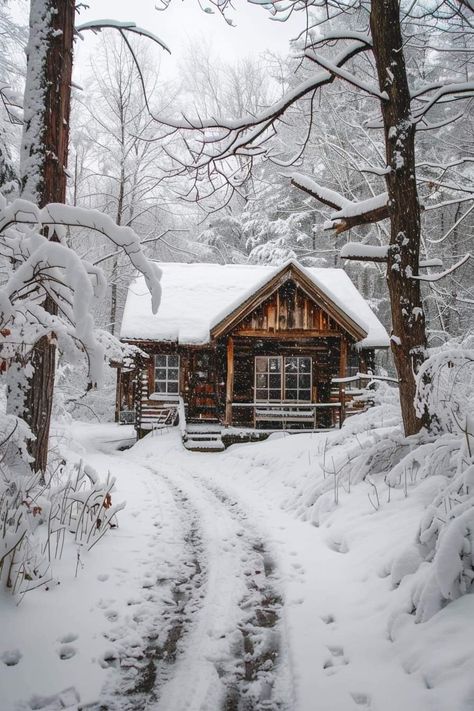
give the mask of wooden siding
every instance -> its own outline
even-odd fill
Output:
[[[237,336],[264,336],[269,337],[276,335],[281,338],[287,335],[318,336],[324,336],[337,335],[343,332],[341,328],[325,309],[317,304],[292,281],[288,280],[280,288],[242,320],[232,333]]]

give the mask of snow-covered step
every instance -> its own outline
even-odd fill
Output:
[[[221,440],[205,440],[201,439],[197,440],[191,439],[187,439],[183,444],[186,449],[193,451],[222,451],[226,448]]]
[[[221,433],[221,428],[215,428],[189,427],[189,425],[183,438],[183,444],[188,450],[199,451],[222,451],[225,447],[222,440]]]
[[[187,436],[188,439],[201,440],[221,440],[221,436],[220,432],[218,433],[213,433],[198,432],[194,433],[188,433]]]

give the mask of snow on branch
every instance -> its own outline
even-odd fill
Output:
[[[126,31],[146,37],[160,46],[166,51],[171,54],[171,50],[169,48],[159,37],[147,30],[138,26],[132,22],[123,22],[110,19],[105,19],[101,20],[95,20],[84,23],[76,27],[76,32],[80,35],[81,32],[88,30],[95,32],[99,32],[103,29],[115,29],[121,32]]]
[[[342,259],[368,262],[388,262],[389,246],[375,246],[351,242],[349,242],[340,249],[340,256]]]
[[[335,229],[337,234],[341,233],[355,226],[365,224],[377,222],[389,217],[388,196],[386,192],[365,200],[357,202],[349,201],[338,193],[321,186],[308,176],[295,172],[291,176],[291,184],[302,190],[324,204],[338,210],[330,216],[330,221],[326,223],[325,229]]]
[[[418,90],[412,97],[412,99],[419,99],[422,94],[427,93],[435,89],[438,89],[433,96],[427,99],[425,105],[413,113],[415,122],[420,121],[436,103],[440,102],[446,97],[467,98],[474,95],[474,81],[463,82],[440,85],[436,84]]]
[[[291,184],[313,197],[324,204],[335,209],[341,210],[350,205],[350,201],[345,198],[340,194],[335,191],[324,187],[315,182],[311,177],[300,173],[292,173],[291,178]]]
[[[455,271],[467,262],[472,256],[469,252],[457,262],[449,268],[441,272],[435,274],[419,275],[413,275],[412,279],[428,282],[435,282],[440,280],[444,278]]]
[[[305,57],[327,70],[336,77],[343,79],[352,85],[375,97],[385,101],[388,100],[388,96],[386,92],[381,92],[377,87],[366,82],[360,79],[350,72],[341,67],[339,67],[321,55],[315,52],[306,52]]]
[[[99,232],[110,240],[116,248],[125,252],[136,269],[143,274],[152,296],[153,310],[158,308],[161,293],[160,280],[161,272],[156,264],[146,259],[137,236],[131,228],[116,225],[110,217],[94,210],[53,203],[40,209],[33,202],[18,198],[9,204],[0,194],[0,254],[5,268],[3,283],[0,289],[0,308],[1,358],[8,366],[5,372],[11,392],[15,394],[10,403],[13,413],[23,412],[24,387],[29,371],[29,354],[43,338],[57,345],[67,361],[74,362],[85,356],[91,385],[101,383],[104,360],[112,348],[98,334],[92,314],[95,302],[105,295],[107,284],[102,270],[79,256],[66,244],[64,227],[80,227]],[[58,239],[53,241],[48,238],[53,231]],[[50,302],[55,304],[54,313],[50,309]],[[115,341],[115,348],[120,349],[119,341]]]
[[[161,273],[157,265],[146,258],[142,250],[138,235],[129,227],[116,225],[110,217],[96,210],[66,205],[59,203],[51,203],[42,209],[28,201],[17,198],[0,213],[0,233],[14,224],[38,224],[43,226],[50,225],[54,227],[62,226],[86,228],[99,232],[126,253],[134,267],[144,275],[148,287],[152,296],[152,307],[154,312],[158,310],[161,294],[160,277]]]

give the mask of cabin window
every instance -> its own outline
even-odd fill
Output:
[[[286,357],[276,356],[255,356],[255,400],[262,402],[280,402],[284,401],[307,402],[311,401],[311,388],[312,382],[311,357],[291,356]]]
[[[159,393],[168,394],[179,394],[179,356],[174,354],[170,355],[161,354],[159,355],[155,355],[155,391]]]
[[[285,383],[285,395],[284,399],[288,401],[311,401],[311,357],[284,357]]]
[[[281,394],[282,388],[282,358],[278,356],[256,356],[255,361],[255,392],[256,400],[261,401],[280,401],[282,396]]]

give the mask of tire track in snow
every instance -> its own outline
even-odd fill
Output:
[[[136,601],[138,611],[131,619],[143,641],[140,647],[131,650],[126,643],[129,630],[123,624],[111,630],[109,638],[122,648],[111,656],[111,665],[120,670],[120,680],[113,679],[105,691],[105,699],[99,706],[95,705],[89,711],[140,711],[148,708],[156,701],[160,687],[168,681],[178,654],[179,644],[193,615],[200,606],[202,594],[200,590],[205,573],[202,568],[200,534],[197,515],[185,494],[165,477],[156,476],[156,470],[145,466],[154,476],[147,488],[150,495],[161,510],[162,523],[154,522],[158,529],[152,542],[160,551],[160,544],[167,549],[172,542],[177,560],[165,560],[158,555],[156,559],[158,568],[165,566],[165,576],[158,576],[147,592],[148,603],[143,622],[139,615],[144,606]],[[153,509],[149,508],[149,515],[154,516]]]
[[[261,538],[250,524],[244,511],[222,491],[181,468],[173,477],[198,511],[204,536],[204,552],[208,573],[205,584],[205,599],[186,637],[180,639],[181,652],[177,659],[175,674],[158,695],[157,711],[218,711],[279,711],[289,707],[282,693],[276,687],[277,676],[281,676],[281,614],[282,600],[276,589],[273,573],[274,563]]]

